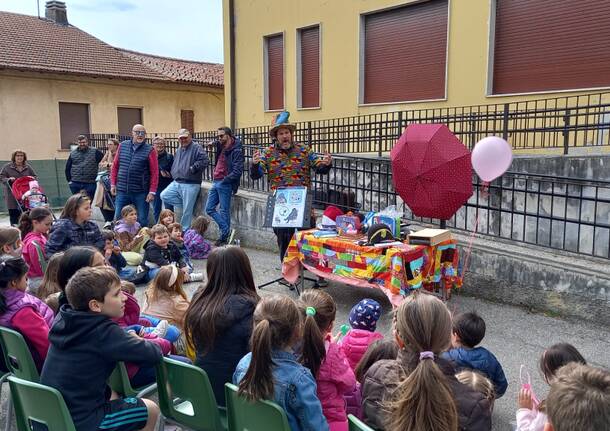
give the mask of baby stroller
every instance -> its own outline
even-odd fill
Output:
[[[33,208],[31,203],[27,196],[23,196],[30,190],[29,182],[37,180],[31,176],[25,176],[16,179],[9,188],[17,203],[18,207],[21,212],[27,211]],[[37,205],[48,207],[48,199],[43,190],[39,185],[38,201],[43,203],[41,205]]]

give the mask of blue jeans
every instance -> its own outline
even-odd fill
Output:
[[[74,181],[69,182],[69,187],[73,195],[79,193],[84,190],[93,202],[94,195],[96,190],[96,183],[86,183]]]
[[[230,231],[231,215],[231,201],[233,190],[231,183],[224,183],[220,180],[215,180],[212,187],[209,191],[205,211],[218,225],[221,235],[220,240],[225,241],[228,239]],[[219,210],[216,210],[217,206],[219,206]]]
[[[190,228],[193,215],[194,206],[198,196],[201,186],[200,184],[181,183],[173,181],[161,194],[161,198],[164,204],[182,208],[182,217],[180,222],[183,229],[185,231]]]
[[[138,217],[138,221],[142,227],[147,227],[149,223],[148,222],[149,210],[150,206],[146,199],[148,192],[132,193],[117,192],[115,203],[115,213],[114,217],[116,221],[121,219],[121,211],[123,207],[130,204],[135,206]]]
[[[160,190],[158,190],[153,203],[154,217],[154,223],[159,223],[159,217],[163,206],[163,202],[161,198],[161,194],[164,189]],[[174,207],[171,205],[165,204],[164,207],[169,210],[174,211]]]

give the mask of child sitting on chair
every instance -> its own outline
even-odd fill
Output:
[[[124,311],[125,297],[121,290],[120,278],[111,267],[86,267],[77,271],[67,284],[66,293],[70,307],[63,307],[49,335],[50,347],[40,379],[42,384],[56,388],[63,396],[76,428],[84,430],[154,430],[160,410],[153,401],[134,397],[111,400],[107,382],[119,361],[135,362],[141,365],[153,366],[162,361],[162,353],[159,345],[127,333],[111,319],[122,317]]]
[[[24,205],[27,209],[32,209],[40,207],[48,207],[48,200],[46,196],[42,192],[39,185],[38,181],[34,180],[29,182],[29,190],[23,194],[22,198]]]

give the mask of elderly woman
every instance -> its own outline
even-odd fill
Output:
[[[0,181],[4,184],[10,187],[17,178],[28,176],[36,177],[37,175],[33,168],[27,163],[27,156],[25,152],[21,150],[15,150],[11,156],[11,162],[4,165],[0,171]],[[21,212],[12,194],[8,189],[4,189],[6,206],[7,206],[9,213],[11,225],[17,225]]]
[[[113,197],[110,193],[110,173],[119,145],[118,139],[114,138],[109,138],[107,142],[107,149],[103,157],[98,166],[97,185],[94,200],[95,206],[99,207],[106,223],[103,227],[108,228],[113,220],[115,210]]]

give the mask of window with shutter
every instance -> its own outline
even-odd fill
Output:
[[[493,75],[492,90],[493,94],[521,93],[605,87],[610,87],[610,50],[607,45],[610,40],[610,1],[588,0],[496,0],[493,60]]]
[[[192,110],[181,110],[181,127],[190,131],[191,135],[194,133],[194,111]]]
[[[142,108],[136,108],[118,107],[117,109],[119,136],[127,136],[131,137],[133,126],[136,124],[143,124],[142,119]]]
[[[265,49],[265,80],[266,84],[265,105],[265,110],[282,110],[284,107],[284,47],[283,34],[268,36],[264,37]]]
[[[60,131],[61,149],[70,149],[70,146],[75,142],[76,136],[83,134],[87,135],[90,134],[89,113],[89,104],[59,102]]]
[[[318,25],[312,27],[304,28],[298,30],[299,70],[299,77],[298,81],[299,89],[299,101],[298,106],[301,108],[313,108],[320,107],[320,29]]]
[[[364,103],[381,103],[439,99],[445,99],[447,44],[448,0],[431,0],[364,15],[362,19],[363,33],[363,93],[360,100]]]

